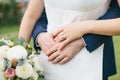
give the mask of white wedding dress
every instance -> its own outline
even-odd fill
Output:
[[[102,76],[103,58],[103,45],[94,51],[90,53],[89,53],[85,47],[71,60],[65,64],[63,65],[55,64],[51,64],[53,63],[48,62],[47,56],[41,51],[40,58],[43,64],[44,70],[44,72],[46,80],[102,80]],[[54,30],[58,29],[58,28],[70,23],[74,21],[92,20],[98,19],[100,17],[105,14],[109,7],[110,0],[44,0],[46,10],[48,21],[48,32],[54,31]]]

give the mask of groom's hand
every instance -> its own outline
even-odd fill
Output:
[[[61,64],[63,64],[67,62],[73,58],[85,45],[84,41],[81,39],[77,39],[79,40],[74,41],[69,44],[64,48],[61,50],[56,51],[61,43],[58,44],[52,47],[45,53],[50,54],[52,55],[48,56],[48,60],[53,63],[56,64],[56,63]]]
[[[40,33],[37,38],[37,41],[39,45],[43,51],[45,54],[47,50],[55,44],[55,42],[54,42],[52,34],[51,34],[47,32],[42,32],[44,33]]]

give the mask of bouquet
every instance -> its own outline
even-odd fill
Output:
[[[43,69],[42,65],[40,61],[38,52],[34,51],[30,45],[25,43],[23,38],[17,39],[16,42],[11,41],[13,40],[7,39],[2,38],[1,40],[0,38],[0,80],[45,80],[44,77],[43,73]]]

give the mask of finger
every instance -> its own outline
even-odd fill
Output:
[[[64,32],[59,33],[57,36],[56,36],[54,40],[56,41],[54,42],[60,42],[65,40],[66,38],[66,36],[64,36]]]
[[[54,38],[54,34],[52,32],[48,33],[50,34],[52,38]]]
[[[59,55],[59,56],[55,58],[52,62],[54,64],[58,63],[66,57],[62,55]]]
[[[65,57],[65,58],[61,60],[58,64],[64,64],[70,60],[69,58]]]
[[[58,48],[58,50],[61,50],[71,42],[72,40],[67,38],[66,40],[61,43],[61,44]]]
[[[53,34],[55,37],[64,30],[62,29],[64,28],[60,28],[56,30]]]
[[[59,56],[59,53],[57,52],[55,52],[48,57],[48,61],[52,61],[57,57]]]
[[[59,46],[60,45],[56,44],[54,46],[47,50],[46,55],[49,56],[53,53],[57,51]]]

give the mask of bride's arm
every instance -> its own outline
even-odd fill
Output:
[[[25,42],[29,43],[28,42],[30,41],[33,28],[36,22],[39,18],[40,17],[43,10],[44,4],[44,0],[30,0],[28,7],[22,19],[20,26],[19,33],[19,37],[24,37],[25,38]]]
[[[117,19],[106,20],[100,21],[96,21],[95,24],[98,25],[98,26],[92,26],[90,30],[89,29],[88,33],[92,33],[106,35],[120,35],[120,18],[115,18]],[[119,5],[119,9],[120,8],[120,0],[117,0]],[[100,26],[101,27],[97,27],[99,26]],[[119,10],[119,11],[120,11],[120,10]]]
[[[58,42],[63,41],[63,42],[59,48],[59,49],[63,49],[63,47],[64,47],[69,43],[75,40],[80,38],[82,36],[89,33],[98,34],[112,36],[116,35],[120,35],[120,18],[115,18],[117,19],[102,20],[91,20],[80,22],[75,22],[67,25],[62,28],[61,28],[57,31],[56,31],[54,35],[56,36],[55,41]]]

